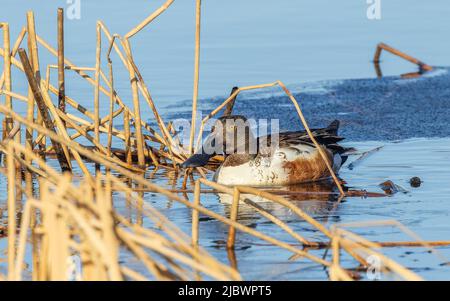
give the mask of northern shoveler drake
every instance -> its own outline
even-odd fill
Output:
[[[271,186],[287,185],[317,181],[331,177],[327,167],[318,150],[305,131],[280,132],[277,139],[273,142],[274,134],[254,139],[250,127],[243,133],[236,124],[242,123],[247,124],[247,120],[244,116],[234,115],[219,118],[212,130],[212,132],[206,139],[201,152],[194,154],[181,165],[185,168],[205,166],[210,158],[221,153],[226,157],[216,172],[214,178],[216,182],[226,185]],[[337,143],[345,138],[338,136],[339,121],[335,120],[328,127],[324,128],[311,130],[315,138],[327,155],[330,164],[336,173],[347,159],[346,153],[350,150]],[[251,140],[256,141],[256,151],[252,151]],[[217,146],[222,146],[221,150],[211,151],[212,147],[217,150]],[[209,152],[204,150],[209,147]]]

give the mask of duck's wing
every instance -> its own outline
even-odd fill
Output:
[[[288,132],[283,132],[278,134],[278,145],[276,146],[272,145],[273,142],[276,142],[276,138],[271,135],[263,136],[258,138],[258,146],[260,147],[259,152],[262,153],[267,153],[266,148],[272,149],[274,147],[284,148],[300,144],[310,145],[310,146],[314,147],[314,144],[306,131],[290,131]],[[347,150],[339,145],[337,143],[345,139],[342,137],[338,136],[339,122],[338,120],[334,120],[328,127],[324,128],[315,129],[311,129],[312,134],[319,144],[323,145],[328,148],[334,152],[339,153],[343,153]]]

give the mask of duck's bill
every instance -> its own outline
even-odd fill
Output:
[[[212,158],[215,154],[214,148],[215,142],[215,134],[211,133],[205,140],[200,151],[193,155],[184,162],[181,166],[181,167],[186,168],[201,167],[207,165],[210,158]]]
[[[184,168],[188,168],[201,167],[207,165],[208,162],[210,158],[214,156],[215,155],[203,154],[194,154],[183,163],[182,163],[181,167]]]

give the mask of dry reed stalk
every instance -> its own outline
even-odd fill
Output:
[[[97,147],[100,152],[107,156],[113,157],[118,164],[124,166],[124,167],[128,167],[128,165],[124,163],[113,154],[111,153],[109,149],[105,147],[101,144],[93,137],[86,132],[83,128],[79,127],[76,123],[72,122],[70,118],[63,113],[58,109],[57,108],[57,112],[61,119],[71,127],[76,130],[83,136],[93,143],[94,146]]]
[[[200,142],[202,138],[204,129],[204,127],[207,121],[217,114],[222,109],[227,105],[235,100],[238,94],[243,91],[248,91],[250,90],[266,88],[276,86],[277,84],[275,81],[274,83],[264,84],[259,85],[242,87],[237,89],[221,104],[212,111],[208,115],[204,117],[200,125],[199,133],[198,133],[195,150],[198,150],[200,146]]]
[[[96,30],[96,55],[95,74],[95,78],[94,101],[94,136],[97,141],[100,142],[99,121],[99,108],[100,86],[100,80],[101,58],[101,32],[100,27],[97,23]]]
[[[131,177],[132,179],[137,176],[131,171],[138,172],[142,172],[142,170],[126,165],[122,167],[124,163],[119,160],[117,161],[113,158],[106,156],[101,156],[81,146],[77,143],[60,135],[56,134],[52,131],[45,128],[37,124],[30,123],[25,119],[19,115],[0,104],[0,111],[5,114],[13,116],[14,119],[23,124],[31,127],[38,132],[58,142],[67,147],[71,148],[74,153],[78,153],[89,159],[119,172],[126,171],[126,175]],[[19,143],[16,147],[20,147]],[[113,164],[118,164],[117,166]],[[132,170],[129,172],[127,171]]]
[[[410,270],[404,267],[393,260],[389,258],[383,254],[375,251],[370,248],[365,247],[361,245],[359,245],[359,247],[355,250],[362,252],[363,252],[369,255],[374,255],[378,257],[384,266],[395,273],[400,276],[404,279],[410,281],[419,281],[423,280],[422,278]]]
[[[233,196],[233,200],[230,215],[231,221],[235,216],[237,219],[237,212],[235,212],[239,206],[235,204],[235,200],[236,194],[235,189],[238,189],[239,194],[238,203],[241,199],[245,203],[250,206],[263,216],[285,231],[294,238],[300,242],[304,246],[317,246],[317,243],[310,242],[298,234],[294,231],[285,223],[280,220],[257,204],[249,200],[244,196],[240,195],[241,189],[241,185],[234,188],[229,188],[225,186],[209,181],[205,179],[201,179],[196,182],[201,182],[206,185],[210,186],[216,190],[215,193],[219,192],[226,193]],[[233,249],[234,241],[235,231],[230,227],[228,239],[229,244]]]
[[[227,219],[222,217],[222,216],[212,213],[212,215],[208,213],[202,212],[203,213],[217,219],[219,217],[220,221],[230,225],[234,225],[226,222]],[[175,234],[171,236],[175,239],[179,238],[184,236],[179,234],[181,233],[173,233]],[[151,210],[151,208],[141,200],[144,204],[143,208],[145,209],[143,210]],[[242,227],[248,228],[238,223],[235,223],[239,226],[235,226],[241,231]],[[171,224],[166,221],[165,221],[160,224],[162,225],[169,225]],[[304,255],[304,253],[302,252],[294,251],[294,253],[302,255]],[[262,234],[258,237],[262,237],[262,239],[266,239],[264,238],[268,237]],[[116,183],[119,185],[125,185],[118,181],[116,179]],[[273,240],[275,241],[275,245],[278,245],[278,240]],[[146,215],[150,218],[152,219],[154,218],[150,215]],[[325,263],[326,266],[326,261],[321,261],[321,264]],[[257,236],[257,238],[259,234],[256,230]],[[279,242],[282,246],[284,244],[280,242]],[[201,207],[199,207],[203,209],[205,208]],[[198,210],[201,211],[205,211],[203,210]],[[196,209],[195,207],[192,209]],[[313,256],[313,260],[315,259]],[[156,214],[157,216],[157,213],[153,213]],[[166,231],[168,231],[167,228]],[[308,255],[305,256],[308,257]]]
[[[280,247],[299,255],[303,256],[313,261],[321,264],[327,266],[331,264],[325,260],[321,259],[306,252],[297,249],[286,243],[280,241],[241,224],[233,221],[203,207],[192,203],[187,200],[176,195],[163,188],[156,185],[142,178],[130,173],[125,170],[121,171],[117,170],[126,176],[132,178],[132,180],[145,186],[153,189],[157,192],[168,197],[169,198],[182,204],[191,209],[197,210],[201,213],[209,216],[229,226],[233,226],[238,230],[246,233]],[[4,110],[0,104],[0,111]],[[202,178],[201,181],[205,181]]]
[[[109,127],[107,128],[104,127],[105,124],[108,123],[111,116],[108,115],[100,120],[100,126],[99,128],[100,132],[108,133],[121,139],[125,139],[125,133],[113,127],[109,132]],[[65,115],[72,120],[81,124],[79,128],[82,128],[84,132],[88,132],[93,131],[95,125],[83,119],[69,113]],[[120,115],[124,110],[123,108],[119,108],[119,109],[113,112],[112,117],[114,118]],[[83,135],[79,132],[77,132],[70,136],[71,141]],[[53,149],[50,145],[46,151],[49,152]]]
[[[47,128],[55,132],[55,127],[49,116],[43,96],[36,79],[26,53],[24,49],[19,49],[19,53],[25,73],[37,104],[45,123]],[[52,142],[57,153],[59,163],[63,171],[71,171],[70,158],[68,154],[67,149],[65,149],[59,144],[53,141]]]
[[[28,50],[30,54],[30,63],[32,67],[33,71],[35,77],[39,77],[39,64],[37,56],[37,52],[36,35],[34,15],[32,11],[28,11],[27,14],[27,38]],[[34,122],[34,118],[35,102],[33,92],[29,86],[28,93],[28,98],[27,117],[30,122]],[[26,141],[28,149],[30,150],[34,149],[33,138],[33,130],[27,127],[26,134]]]
[[[389,226],[393,226],[398,228],[404,233],[410,237],[416,240],[416,244],[426,248],[431,252],[435,254],[443,263],[448,262],[448,259],[439,252],[433,248],[433,245],[428,243],[424,240],[418,235],[407,227],[401,223],[395,220],[382,220],[378,221],[371,221],[355,223],[348,223],[335,225],[335,227],[339,227],[341,232],[347,233],[347,235],[355,235],[352,233],[344,230],[341,228],[356,227],[370,227]],[[375,242],[377,248],[382,248],[382,243]],[[363,239],[359,236],[357,236],[359,240]],[[393,245],[398,244],[402,244],[400,243],[394,243]],[[409,245],[413,245],[410,242]]]
[[[13,155],[13,148],[10,144],[7,147],[8,154],[6,158],[7,162],[8,190],[8,280],[15,280],[14,270],[15,252],[16,220],[16,193],[15,195],[16,177],[15,179],[16,168]]]
[[[4,90],[8,92],[12,91],[11,72],[11,60],[10,37],[10,32],[8,23],[0,23],[0,26],[3,30],[3,44],[4,50],[3,54],[4,58]],[[4,137],[7,136],[12,126],[12,120],[8,119],[5,119],[5,128],[3,129],[3,133]],[[12,100],[11,96],[5,95],[5,103],[8,108],[12,108]]]
[[[306,213],[294,204],[282,197],[275,195],[250,187],[239,186],[240,193],[247,193],[255,195],[263,198],[268,199],[279,204],[280,204],[289,209],[298,216],[310,224],[325,235],[331,239],[332,235],[330,231],[320,223]],[[208,181],[208,184],[210,185],[213,183]],[[203,179],[200,181],[205,182]]]
[[[340,241],[338,236],[334,236],[331,241],[332,253],[332,264],[330,267],[329,272],[330,276],[330,280],[335,281],[351,281],[353,280],[341,266],[340,263]]]
[[[125,110],[124,115],[124,127],[125,137],[124,141],[125,145],[125,154],[126,162],[129,164],[133,163],[132,162],[131,143],[131,139],[130,138],[131,134],[130,127],[130,115],[128,110]]]
[[[65,64],[70,67],[71,67],[81,76],[91,84],[95,86],[95,81],[83,71],[78,71],[75,65],[65,58]],[[38,35],[38,42],[52,54],[57,56],[57,53],[54,48],[53,48],[41,38]],[[164,143],[162,138],[155,132],[154,132],[152,128],[148,126],[145,122],[141,121],[141,125],[151,132],[161,142],[159,143]],[[109,33],[101,22],[98,22],[110,41],[112,38]],[[122,107],[126,107],[120,98],[120,97],[116,95],[116,102]],[[109,92],[105,88],[100,85],[100,91],[106,95],[110,96]],[[127,62],[124,59],[122,55],[114,43],[114,47],[118,53],[121,58],[127,66]],[[130,112],[130,116],[136,119],[133,113]],[[76,108],[81,109],[80,105],[77,105]],[[55,90],[51,85],[50,88],[51,90]],[[66,96],[66,100],[68,99]]]
[[[393,241],[391,242],[375,242],[378,244],[382,247],[419,247],[424,246],[431,247],[446,246],[450,245],[450,241],[424,241],[420,242],[414,241],[405,241],[397,242]]]
[[[134,62],[131,52],[131,47],[127,38],[120,39],[122,47],[125,51],[125,57],[122,53],[118,47],[114,42],[115,37],[121,37],[117,35],[112,36],[105,25],[100,21],[98,23],[101,27],[104,33],[108,39],[118,55],[127,69],[129,69],[129,63],[133,67],[135,74],[137,77],[138,87],[147,102],[152,110],[156,119],[158,125],[163,136],[161,141],[161,137],[156,136],[160,141],[168,147],[170,153],[172,157],[173,155],[172,145],[174,145],[172,138],[156,108],[150,93],[148,89],[138,68]],[[145,126],[145,123],[141,121],[141,125]],[[153,133],[151,129],[148,128],[146,129]],[[109,51],[111,51],[111,46]]]
[[[112,35],[104,24],[100,21],[98,21],[98,25],[99,24],[103,32],[107,38],[122,62],[124,66],[128,69],[128,60],[122,52],[114,41],[117,38],[119,38],[124,49],[125,49],[123,39],[120,39],[120,35]],[[165,143],[163,138],[153,131],[153,129],[148,126],[145,122],[141,121],[142,126],[152,133],[158,139],[160,143]],[[159,124],[160,121],[158,117],[159,116],[150,97],[150,104],[152,109]],[[143,81],[137,68],[133,62],[131,62],[137,74],[139,81]],[[116,97],[116,103],[122,107],[126,106],[119,97]],[[130,117],[134,118],[133,112],[130,112]],[[107,95],[106,90],[100,89]],[[85,78],[88,80],[89,82],[89,78]],[[146,100],[149,101],[147,98],[146,96]],[[141,90],[141,86],[140,87]]]
[[[163,252],[162,254],[168,254],[169,256],[167,259],[171,261],[170,257],[171,258],[182,261],[186,264],[191,265],[193,269],[198,269],[203,272],[215,278],[224,280],[226,279],[230,279],[229,276],[236,275],[234,271],[226,267],[222,266],[216,262],[211,262],[211,259],[205,258],[205,254],[200,254],[196,257],[197,263],[193,264],[193,260],[186,257],[177,251],[168,249],[169,245],[165,247],[162,245],[154,245],[155,237],[151,234],[152,239],[151,241],[143,237],[136,231],[136,234],[130,233],[125,233],[126,236],[143,245],[154,249]],[[67,220],[71,220],[71,218],[78,219],[76,215],[81,216],[77,211],[72,212],[71,208],[75,208],[72,204],[62,201],[66,196],[66,190],[70,187],[61,188],[63,185],[59,182],[65,181],[68,183],[67,181],[62,179],[58,179],[58,184],[54,184],[58,187],[57,191],[59,191],[58,196],[49,197],[48,192],[46,195],[46,199],[51,201],[52,203],[59,204],[58,207],[64,210],[68,209],[70,212],[69,219],[65,218]],[[98,198],[101,199],[110,194],[110,190],[108,187],[108,182],[106,182],[104,190],[98,183],[97,186]],[[84,229],[87,234],[89,231],[88,225],[83,222],[84,221],[80,219],[76,221],[79,227]],[[101,211],[106,212],[102,209],[109,208],[103,204],[96,205],[97,209],[93,208],[95,212],[100,212],[101,217]],[[100,274],[100,278],[97,270],[97,272],[94,271],[89,277],[93,278],[104,279],[105,276]],[[102,250],[102,242],[99,242],[95,248],[97,250],[105,255]],[[178,233],[173,233],[172,236],[175,236],[175,240],[180,240],[183,236]],[[91,238],[94,239],[94,234],[91,230],[90,238],[89,237],[90,244],[94,244],[92,243]],[[51,275],[51,279],[58,276],[57,272]],[[167,227],[169,223],[164,222],[160,225]],[[142,231],[150,233],[149,230],[138,228]],[[122,229],[116,230],[123,236]],[[188,247],[190,245],[185,243],[183,249]],[[112,261],[110,264],[105,266],[106,268],[111,267]],[[97,221],[91,225],[97,227]],[[86,194],[80,193],[82,198]],[[52,241],[56,241],[55,238],[57,237],[53,237]],[[49,214],[44,212],[44,216]],[[90,204],[94,204],[94,202],[90,202]],[[42,207],[42,203],[38,205]],[[152,218],[156,215],[152,214]],[[66,245],[74,245],[69,243]],[[123,221],[123,218],[118,219]],[[177,269],[181,272],[183,270]],[[160,219],[161,215],[157,218]],[[133,227],[137,227],[135,224]],[[61,262],[61,259],[57,260]],[[101,273],[104,270],[100,270]],[[228,277],[227,275],[222,273],[227,273]],[[111,275],[109,278],[112,279]],[[113,207],[108,207],[111,209]],[[59,251],[64,251],[60,249]],[[199,262],[198,259],[201,259]],[[165,242],[165,244],[169,242]],[[96,267],[97,269],[100,267]],[[173,265],[174,263],[170,264]]]
[[[201,0],[196,0],[196,19],[195,42],[195,51],[194,74],[194,85],[193,92],[192,109],[191,124],[191,128],[189,144],[189,148],[188,150],[190,154],[193,152],[193,148],[196,124],[196,116],[198,96],[199,82],[199,75],[200,53],[200,37],[201,15]]]
[[[244,203],[248,204],[249,205],[264,217],[266,218],[282,229],[305,246],[309,246],[314,247],[317,245],[313,242],[311,242],[306,239],[298,234],[293,230],[285,223],[257,204],[245,198]]]
[[[154,115],[161,132],[164,144],[168,149],[172,157],[174,154],[181,155],[172,148],[175,144],[166,126],[155,105],[149,90],[146,85],[142,76],[137,66],[134,62],[129,41],[125,41],[121,40],[122,46],[125,50],[128,62],[132,67],[137,78],[137,86],[146,100]],[[174,161],[174,158],[171,160]]]
[[[28,102],[28,97],[14,92],[10,92],[2,90],[0,90],[0,94],[8,95],[9,96],[13,98],[11,99],[16,99],[21,101],[29,103]]]
[[[353,256],[356,259],[361,262],[358,258],[362,259],[363,257],[357,254],[361,253],[367,254],[365,258],[367,258],[368,255],[374,255],[378,257],[384,266],[398,275],[402,277],[406,280],[423,280],[419,276],[387,257],[381,253],[373,250],[373,248],[381,248],[378,244],[370,241],[356,234],[334,226],[333,229],[333,233],[338,236],[340,241],[342,245],[347,245],[346,251],[350,250],[349,254]],[[357,257],[355,257],[355,253]]]
[[[57,13],[57,29],[58,37],[57,35],[58,53],[58,92],[59,90],[58,97],[58,108],[64,113],[66,112],[65,97],[65,77],[64,54],[64,11],[62,8],[58,8]]]
[[[65,126],[62,121],[58,113],[58,109],[54,106],[50,97],[47,92],[42,93],[43,99],[45,103],[45,107],[49,110],[54,119],[54,125],[56,125],[59,134],[66,139],[70,139]],[[64,153],[66,154],[69,165],[71,168],[70,154],[71,153],[78,164],[80,168],[88,180],[92,181],[91,175],[80,155],[75,149],[71,149],[69,154],[68,147],[62,146]],[[41,79],[41,86],[42,88],[45,82]],[[54,146],[55,148],[55,143]]]
[[[126,40],[134,36],[135,35],[150,23],[155,19],[167,9],[169,8],[174,1],[175,0],[168,0],[160,7],[150,15],[143,21],[137,26],[128,32],[125,36]]]
[[[141,118],[141,112],[140,108],[138,88],[136,75],[130,61],[131,59],[131,48],[127,40],[123,45],[125,45],[128,56],[129,61],[128,62],[128,69],[129,73],[132,92],[133,99],[134,113],[135,117],[136,145],[138,153],[138,163],[140,167],[146,166],[145,165],[144,146],[144,142],[142,133]]]
[[[192,246],[189,238],[174,225],[163,215],[153,208],[145,204],[141,196],[136,196],[134,203],[136,205],[142,204],[141,208],[142,212],[168,235],[172,239],[178,244],[177,249],[190,255],[196,260],[203,263],[209,267],[222,270],[226,273],[232,275],[232,278],[236,279],[240,278],[236,271],[220,264],[213,258],[203,250],[197,246]],[[161,236],[154,233],[148,230],[135,225],[132,227],[139,234],[143,234],[154,240],[157,238],[160,240],[162,239],[165,244],[170,245],[170,241]],[[115,176],[110,179],[118,185],[124,185]]]
[[[32,213],[31,211],[31,207],[35,200],[30,199],[25,203],[25,207],[23,211],[23,215],[21,221],[20,231],[18,243],[17,254],[14,267],[13,280],[18,281],[22,280],[21,273],[22,273],[24,256],[25,254],[25,248],[27,241],[26,242],[27,236],[27,230],[29,225],[31,225],[31,217]]]
[[[11,51],[11,55],[12,59],[16,55],[19,48],[27,32],[27,29],[24,27],[23,26],[17,38]],[[0,89],[3,89],[3,87],[5,79],[5,74],[3,69],[1,76],[0,77]],[[0,27],[1,29],[2,25],[0,22]]]
[[[328,158],[323,149],[319,144],[313,135],[305,119],[299,104],[295,98],[292,94],[281,81],[278,81],[278,85],[283,89],[293,103],[304,127],[307,132],[309,137],[312,141],[316,147],[319,153],[327,167],[328,170],[333,179],[341,194],[341,195],[345,195],[345,193],[340,182],[335,173],[328,159]]]
[[[108,61],[110,76],[110,87],[111,85],[110,98],[109,115],[108,128],[107,147],[109,155],[111,155],[112,139],[113,118],[114,108],[114,101],[115,103],[114,96],[114,88],[113,69],[112,62],[108,56]]]
[[[369,267],[369,265],[365,258],[359,254],[358,254],[357,250],[359,246],[359,245],[355,243],[348,240],[341,240],[340,243],[340,245],[344,251],[354,258],[362,267]]]
[[[78,68],[69,60],[66,57],[65,60],[66,68],[69,67],[71,68],[84,79],[93,86],[95,87],[95,81],[86,73],[82,70],[76,70],[80,68]],[[57,51],[52,47],[44,40],[39,36],[37,36],[37,40],[39,44],[40,44],[46,49],[53,55],[57,56]],[[66,100],[69,104],[69,99],[75,105],[77,109],[81,109],[82,114],[85,109],[81,105],[77,104],[74,100],[68,98],[66,95]],[[108,91],[104,86],[100,86],[100,91],[108,97],[110,97],[109,89]],[[116,101],[118,105],[122,107],[126,107],[126,106],[118,95],[116,95]],[[146,123],[141,121],[142,126],[151,132],[152,130]],[[58,90],[50,85],[49,87],[52,93]],[[135,118],[134,114],[130,111],[130,117]],[[21,69],[21,64],[19,62],[16,66]],[[155,136],[162,142],[162,138],[157,135]],[[91,113],[91,119],[94,119],[94,115],[95,114]],[[0,54],[3,53],[0,48]],[[106,81],[107,86],[109,81]],[[98,24],[102,24],[99,21]],[[16,63],[13,59],[13,63]],[[116,48],[116,45],[113,46]]]
[[[239,190],[236,186],[233,190],[233,199],[232,206],[230,212],[230,220],[234,221],[235,223],[237,220],[238,213],[240,198],[240,192]],[[236,230],[233,226],[229,226],[229,230],[227,242],[227,248],[230,249],[234,249],[235,245]]]
[[[193,246],[198,246],[199,240],[199,212],[193,208],[192,213],[192,242]],[[200,193],[201,195],[200,186],[200,182],[196,180],[194,188],[194,204],[198,206],[200,206]]]

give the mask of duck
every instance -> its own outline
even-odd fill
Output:
[[[230,186],[282,186],[320,181],[329,179],[331,175],[317,148],[306,131],[287,131],[255,138],[246,117],[242,115],[231,115],[218,118],[211,130],[211,134],[207,136],[201,149],[188,158],[181,166],[186,169],[208,165],[209,159],[217,155],[224,155],[224,160],[214,174],[213,180],[220,184]],[[329,164],[337,174],[353,149],[344,147],[338,143],[345,138],[338,136],[340,121],[334,120],[325,128],[311,129],[312,134],[326,155]]]

